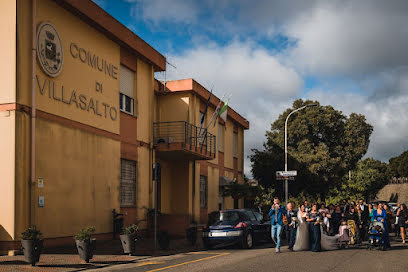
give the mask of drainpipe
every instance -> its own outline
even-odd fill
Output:
[[[36,111],[36,91],[35,84],[36,78],[35,80],[36,72],[36,55],[37,51],[36,46],[36,0],[32,0],[32,57],[31,61],[32,66],[31,77],[32,77],[31,86],[32,99],[31,104],[31,178],[30,187],[29,185],[30,194],[29,192],[30,198],[29,203],[30,207],[29,220],[29,224],[33,224],[34,216],[31,218],[31,214],[34,209],[34,205],[32,208],[32,198],[31,200],[32,195],[31,188],[35,183],[35,143]]]

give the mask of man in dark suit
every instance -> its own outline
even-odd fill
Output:
[[[289,251],[293,251],[293,247],[295,243],[296,226],[296,222],[291,218],[295,218],[297,217],[297,213],[294,209],[294,207],[293,203],[288,203],[287,206],[286,215],[288,224],[286,225],[285,226],[285,232],[289,247]]]

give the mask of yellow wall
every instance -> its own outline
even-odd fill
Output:
[[[152,66],[147,64],[139,59],[137,62],[137,80],[136,78],[137,86],[138,114],[138,120],[137,139],[140,141],[150,142],[152,139],[152,128],[154,103],[154,90],[153,86],[154,82],[154,77],[153,70]]]
[[[218,210],[219,194],[219,170],[213,167],[209,167],[208,172],[208,210],[209,214],[210,212]]]
[[[67,127],[45,120],[37,119],[36,158],[36,176],[44,178],[44,188],[34,187],[34,198],[36,202],[39,196],[45,196],[45,206],[40,208],[35,204],[33,222],[41,229],[45,237],[68,236],[75,234],[79,229],[91,225],[95,226],[98,233],[104,233],[112,231],[112,209],[119,210],[120,142],[75,129]]]
[[[15,183],[14,185],[15,167],[14,163],[15,161],[15,111],[6,111],[4,112],[0,112],[0,129],[2,137],[0,143],[0,150],[1,154],[0,159],[0,172],[2,176],[0,180],[1,195],[0,200],[0,240],[9,240],[15,238]]]
[[[166,95],[162,95],[158,97],[159,120],[160,122],[173,121],[188,121],[190,98],[184,94],[178,93],[173,93]]]
[[[30,135],[31,125],[30,121],[32,116],[22,112],[16,111],[16,135],[15,148],[16,152],[15,161],[15,175],[16,197],[15,206],[16,228],[16,239],[20,238],[20,235],[30,223],[30,183],[30,178],[31,156],[28,154],[31,154],[31,140]],[[35,205],[38,203],[33,198],[31,205]]]
[[[2,11],[2,15],[0,19],[0,32],[2,39],[0,46],[0,57],[2,64],[0,67],[0,81],[2,85],[2,89],[0,93],[0,104],[7,103],[12,103],[16,101],[16,0],[9,0],[7,1],[0,1],[0,10]]]
[[[50,22],[55,26],[61,38],[64,54],[62,71],[55,79],[46,75],[37,62],[36,72],[38,79],[36,86],[37,108],[44,111],[89,125],[115,133],[119,133],[119,85],[120,47],[105,36],[61,7],[52,0],[38,0],[37,5],[37,24],[44,22]],[[19,86],[17,96],[17,101],[22,104],[31,105],[31,6],[27,5],[27,1],[19,0],[18,20],[19,26],[18,38],[19,42],[18,55],[18,66]],[[89,65],[80,61],[79,57],[76,57],[80,47],[88,51],[111,64],[117,68],[117,79]],[[85,95],[87,105],[81,104],[79,95]],[[102,84],[102,92],[96,91],[96,82]],[[75,91],[77,103],[71,101],[73,91]],[[76,44],[79,48],[73,47],[72,54],[70,49],[72,44]],[[62,93],[62,85],[64,89],[64,97]],[[92,99],[94,108],[90,106]],[[114,116],[116,111],[116,119],[110,116]],[[105,107],[103,103],[110,106]]]
[[[189,184],[191,176],[189,170],[190,166],[188,161],[174,161],[158,160],[161,164],[162,169],[161,190],[161,212],[169,214],[177,214],[181,215],[186,214],[190,214],[190,208],[189,191],[191,191]]]

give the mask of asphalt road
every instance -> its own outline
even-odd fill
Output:
[[[306,272],[311,271],[345,272],[352,271],[360,272],[367,271],[373,272],[374,271],[388,272],[399,271],[408,271],[408,246],[400,244],[394,244],[392,249],[387,251],[369,250],[364,248],[354,249],[344,249],[340,250],[314,253],[312,252],[290,252],[284,246],[281,253],[276,254],[273,248],[268,245],[259,246],[249,250],[245,250],[232,248],[207,251],[193,252],[169,256],[148,259],[134,264],[121,265],[97,271],[132,271],[136,272],[175,271],[210,271],[214,272],[221,271],[225,272],[250,271],[302,271]]]

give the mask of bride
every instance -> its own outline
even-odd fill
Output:
[[[297,230],[297,234],[295,244],[293,248],[294,251],[303,251],[310,250],[309,241],[309,233],[308,224],[306,221],[306,217],[307,213],[304,205],[301,205],[297,215],[298,220],[299,224]],[[322,225],[320,228],[321,232],[321,246],[322,250],[334,250],[338,249],[338,239],[340,235],[330,236],[324,233]]]
[[[297,234],[295,244],[293,248],[294,251],[300,251],[309,250],[309,231],[308,224],[306,221],[306,217],[307,213],[305,207],[306,206],[302,204],[299,209],[297,216],[299,224],[297,230]]]

